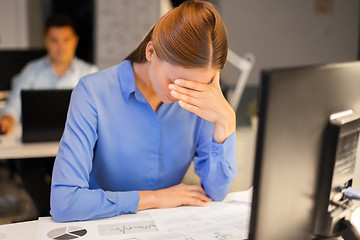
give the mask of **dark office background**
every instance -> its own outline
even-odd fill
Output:
[[[53,14],[65,14],[71,17],[75,24],[76,30],[79,36],[79,42],[76,54],[79,58],[83,59],[89,62],[94,62],[94,0],[51,0],[46,3],[47,8],[44,9],[46,18]]]

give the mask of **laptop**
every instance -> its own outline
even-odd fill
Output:
[[[46,89],[36,90],[32,89],[30,90],[22,90],[21,93],[22,131],[22,140],[24,143],[37,142],[43,142],[58,141],[61,139],[65,124],[72,90],[70,89]]]

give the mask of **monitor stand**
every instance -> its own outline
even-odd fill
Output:
[[[356,192],[346,191],[352,186],[352,182],[354,175],[354,168],[357,158],[357,154],[360,132],[360,115],[355,113],[351,110],[347,110],[339,113],[332,114],[329,119],[328,125],[324,133],[324,142],[321,163],[319,167],[320,171],[318,183],[318,191],[314,233],[317,240],[325,239],[330,240],[360,240],[359,234],[353,225],[349,221],[353,212],[359,205],[355,197]]]
[[[340,234],[339,236],[329,237],[323,237],[319,236],[313,239],[316,240],[360,240],[360,236],[356,228],[352,225],[350,221],[344,219],[339,222],[339,230],[340,228],[339,234]]]

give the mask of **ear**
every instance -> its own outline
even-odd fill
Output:
[[[149,41],[147,44],[145,51],[146,55],[147,62],[148,61],[152,61],[152,60],[156,54],[155,51],[154,47],[153,46],[152,41]]]
[[[74,38],[75,49],[77,47],[79,39],[79,36],[77,35],[74,36],[75,40]]]
[[[49,46],[49,39],[48,35],[45,35],[43,38],[43,43],[46,50],[48,50]]]

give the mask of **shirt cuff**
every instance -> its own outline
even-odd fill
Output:
[[[108,200],[109,200],[115,204],[116,204],[116,215],[119,215],[131,213],[136,213],[138,210],[138,203],[140,199],[140,197],[138,191],[117,192],[106,191],[105,194]]]
[[[220,144],[215,141],[214,137],[212,137],[212,141],[211,145],[210,156],[212,158],[216,158],[220,156],[223,156],[224,150],[230,143],[230,145],[233,144],[236,140],[236,131],[234,131],[224,142]]]
[[[12,108],[10,107],[5,106],[0,112],[0,115],[1,117],[5,115],[10,115],[14,117],[17,123],[18,122],[19,122],[20,117],[20,113]]]

